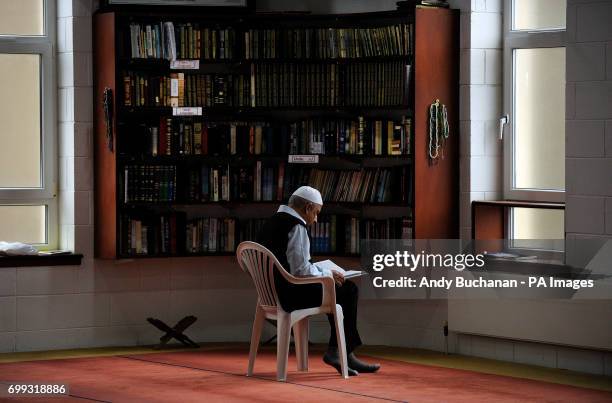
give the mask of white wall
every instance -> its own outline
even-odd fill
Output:
[[[612,152],[612,92],[611,77],[612,53],[610,23],[612,16],[612,4],[608,1],[592,1],[568,0],[567,33],[566,182],[567,207],[566,212],[567,239],[610,238],[608,222],[612,222]],[[612,350],[612,324],[602,318],[610,316],[612,301],[596,300],[472,300],[468,301],[449,301],[449,321],[451,329],[459,333],[457,347],[459,352],[489,358],[501,358],[507,360],[609,375],[612,374],[612,353],[600,350]],[[482,145],[472,131],[470,138],[470,150],[477,149],[482,150]],[[473,170],[480,158],[470,157],[470,178],[473,182],[478,174]],[[462,191],[463,205],[462,218],[469,219],[467,196]],[[471,17],[472,39],[475,25],[480,19]],[[485,155],[487,151],[486,140],[494,136],[493,129],[485,136]],[[470,116],[474,116],[474,102],[470,102]],[[595,350],[575,349],[566,346],[591,348]],[[477,69],[478,77],[482,77],[481,69]],[[479,66],[472,61],[470,68]],[[475,36],[487,35],[482,31]],[[485,8],[491,3],[487,0]],[[476,190],[471,182],[472,191]]]
[[[502,0],[472,0],[469,10],[463,11],[461,17],[460,83],[460,168],[461,172],[460,185],[460,239],[471,239],[471,201],[476,200],[499,200],[502,196],[502,169],[503,161],[501,144],[497,136],[497,123],[502,111]],[[470,3],[465,0],[462,4]]]
[[[566,95],[567,100],[566,123],[566,231],[569,239],[612,238],[612,31],[610,27],[612,19],[612,3],[604,0],[586,2],[575,0],[568,0],[567,88]]]

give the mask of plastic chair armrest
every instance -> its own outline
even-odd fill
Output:
[[[328,276],[312,277],[295,277],[290,275],[285,278],[291,283],[296,284],[321,284],[323,289],[322,292],[322,301],[321,306],[331,306],[335,304],[335,282],[333,278]]]

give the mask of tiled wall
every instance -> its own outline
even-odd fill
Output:
[[[539,366],[564,369],[580,372],[602,375],[612,376],[612,353],[604,353],[596,351],[521,341],[499,339],[466,334],[460,334],[457,338],[457,350],[458,354]]]
[[[498,139],[498,120],[502,113],[502,0],[472,0],[469,10],[462,10],[461,19],[460,70],[460,138],[461,142],[460,155],[461,176],[460,181],[460,215],[461,239],[471,239],[471,219],[470,208],[472,200],[492,200],[502,198],[502,152],[501,143]],[[464,0],[463,5],[469,3]]]
[[[567,29],[566,186],[567,190],[566,227],[568,240],[610,236],[612,213],[612,161],[611,156],[612,128],[611,39],[612,4],[608,1],[590,1],[568,0]],[[452,329],[460,329],[456,339],[458,353],[516,362],[608,375],[612,375],[612,354],[600,350],[574,349],[559,344],[587,345],[597,338],[598,346],[608,345],[612,349],[612,336],[609,325],[602,324],[600,311],[610,312],[610,304],[602,301],[516,301],[492,300],[484,304],[474,301],[450,301],[449,320]],[[463,15],[462,30],[470,33],[462,37],[462,58],[461,93],[463,110],[461,115],[462,123],[462,238],[469,238],[469,203],[475,199],[489,199],[500,196],[502,191],[502,164],[501,145],[497,140],[497,119],[501,113],[501,79],[502,48],[501,38],[493,35],[484,40],[492,30],[501,32],[500,0],[472,1],[473,8],[472,16]],[[508,340],[504,338],[546,341],[560,345]],[[488,337],[466,334],[470,332],[500,337]],[[511,323],[521,323],[513,329]]]
[[[91,1],[75,1],[73,5],[71,0],[59,0],[57,11],[58,24],[57,33],[58,130],[59,152],[60,197],[59,201],[60,219],[60,240],[62,248],[81,251],[90,257],[93,249],[93,208],[92,143],[93,121],[91,102],[83,101],[93,99],[92,86],[92,58]]]
[[[568,0],[567,61],[567,84],[566,95],[567,101],[566,122],[566,230],[568,239],[612,238],[612,31],[611,27],[612,15],[612,3],[606,0],[592,1]]]

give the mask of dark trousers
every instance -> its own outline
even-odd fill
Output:
[[[362,344],[357,328],[358,287],[352,282],[348,280],[340,286],[336,285],[336,303],[342,306],[344,317],[344,328],[347,354],[349,354]],[[333,315],[327,314],[331,330],[329,344],[329,348],[337,348],[337,339],[335,325]]]
[[[336,303],[342,306],[344,318],[344,329],[347,352],[349,354],[362,344],[357,328],[358,287],[351,281],[347,280],[340,286],[336,285]],[[277,277],[276,282],[279,299],[284,310],[290,312],[294,310],[320,306],[322,299],[322,286],[318,284],[297,285],[279,282]],[[329,348],[337,348],[337,339],[335,326],[333,315],[327,314],[331,330],[329,342]]]

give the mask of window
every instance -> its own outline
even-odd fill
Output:
[[[504,198],[511,200],[550,202],[563,202],[565,197],[565,50],[566,0],[505,0],[504,19],[504,110],[508,119],[504,131]],[[511,209],[509,220],[509,239],[564,239],[564,216],[560,210],[530,209]]]
[[[55,2],[48,0],[1,0],[0,5],[0,85],[3,95],[0,99],[0,121],[2,125],[0,132],[0,240],[26,242],[42,248],[56,248],[58,243],[57,228],[57,175],[55,143],[55,71],[54,60],[55,22]]]

